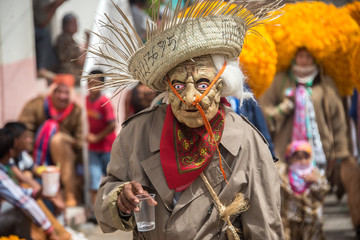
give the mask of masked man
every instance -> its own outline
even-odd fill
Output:
[[[166,16],[154,35],[130,56],[128,66],[131,76],[149,87],[163,93],[153,102],[158,102],[161,98],[165,104],[155,105],[128,119],[114,143],[108,168],[108,175],[104,178],[100,187],[95,208],[95,214],[103,232],[111,232],[116,230],[133,231],[135,239],[283,239],[283,234],[280,213],[279,177],[265,139],[249,122],[232,111],[224,97],[235,94],[240,100],[252,96],[243,89],[243,76],[236,58],[240,53],[244,36],[251,19],[244,20],[241,14],[244,10],[241,5],[222,4],[215,1],[208,1],[189,7],[195,17],[176,20]],[[147,232],[139,232],[136,226],[133,213],[140,210],[136,205],[139,201],[135,195],[143,193],[155,193],[155,229]],[[233,8],[232,14],[222,16],[221,12],[231,12]],[[174,16],[183,16],[184,12],[177,12]],[[253,16],[261,9],[254,9]],[[272,10],[265,6],[262,10]]]
[[[70,95],[71,89],[74,85],[75,80],[73,76],[68,74],[60,74],[55,77],[53,85],[51,86],[52,92],[47,96],[40,96],[28,102],[24,107],[19,119],[19,121],[23,122],[34,137],[34,144],[33,155],[35,163],[35,167],[43,165],[52,165],[61,164],[61,181],[64,186],[66,206],[75,206],[77,203],[75,196],[76,184],[74,184],[75,176],[75,162],[77,157],[81,153],[82,141],[82,127],[81,108],[70,100]]]

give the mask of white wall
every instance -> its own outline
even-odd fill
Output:
[[[31,0],[1,0],[0,3],[0,127],[7,121],[16,120],[25,102],[33,96],[38,85],[36,82],[35,71],[35,50],[33,25],[32,4]]]

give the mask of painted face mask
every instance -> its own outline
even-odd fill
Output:
[[[200,96],[210,87],[210,85],[214,80],[217,74],[211,57],[210,55],[206,55],[189,60],[181,64],[169,71],[168,80],[179,95],[183,100],[183,101],[174,93],[170,86],[168,86],[169,100],[173,112],[176,118],[179,122],[183,123],[189,127],[194,128],[204,125],[203,119],[200,113],[193,103],[195,100],[197,95]],[[203,110],[207,119],[210,120],[215,116],[218,110],[220,102],[220,96],[222,88],[222,79],[218,79],[205,96],[201,100],[199,104]]]

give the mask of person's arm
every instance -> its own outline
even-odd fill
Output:
[[[0,197],[5,200],[19,208],[29,217],[31,218],[35,225],[43,229],[47,235],[52,235],[54,230],[54,229],[49,220],[45,215],[33,198],[28,195],[24,192],[22,188],[15,184],[7,175],[7,174],[0,170]]]
[[[46,17],[40,24],[39,22],[39,27],[46,27],[51,20],[57,9],[59,7],[67,0],[56,0],[51,3],[50,3],[44,7],[44,11],[46,12]]]
[[[120,210],[118,206],[118,200],[120,193],[124,187],[125,184],[130,182],[128,163],[129,157],[128,158],[129,147],[121,139],[121,133],[116,139],[113,144],[110,161],[107,169],[108,173],[106,177],[104,177],[100,185],[94,209],[94,212],[101,228],[104,233],[113,232],[119,229],[125,231],[132,231],[135,227],[135,221],[133,216],[127,217],[120,215]]]
[[[15,175],[16,178],[20,184],[27,184],[31,189],[32,187],[33,191],[37,192],[41,190],[41,187],[39,183],[38,183],[34,180],[27,176],[16,166],[12,166],[11,169]]]
[[[83,134],[83,119],[81,113],[82,110],[77,106],[75,106],[73,111],[77,111],[73,114],[75,114],[74,119],[74,123],[72,129],[73,144],[76,148],[80,149],[83,147],[83,143],[85,139],[84,135]]]
[[[330,123],[331,129],[333,136],[334,146],[333,144],[334,149],[333,150],[335,154],[334,156],[336,160],[337,159],[341,160],[351,155],[350,153],[347,132],[347,121],[346,121],[344,108],[340,98],[333,89],[328,87],[325,93],[326,94],[327,102],[330,112]]]
[[[38,108],[43,107],[43,103],[44,102],[39,99],[33,99],[25,104],[20,115],[18,120],[24,124],[25,124],[27,129],[30,131],[33,142],[34,140],[36,131],[38,126],[37,127]]]
[[[270,133],[274,132],[282,126],[283,121],[287,116],[288,114],[292,113],[294,108],[294,104],[292,100],[283,96],[283,92],[288,78],[285,73],[281,73],[276,76],[273,82],[269,88],[264,94],[264,95],[260,97],[259,102],[267,122]]]
[[[252,239],[257,240],[261,239],[274,240],[284,239],[282,223],[280,212],[280,204],[281,200],[280,191],[280,178],[270,153],[264,143],[258,140],[250,143],[251,148],[239,158],[243,159],[248,158],[247,176],[248,182],[246,197],[248,197],[250,206],[248,210],[241,214],[241,222],[242,222],[245,239]]]
[[[330,186],[326,178],[326,177],[321,175],[318,169],[314,169],[312,173],[315,177],[314,180],[309,187],[311,192],[310,194],[312,199],[321,202],[325,199],[326,194],[329,192],[330,188]],[[308,182],[305,176],[304,179],[304,180]]]
[[[88,142],[92,143],[96,143],[104,139],[107,135],[115,130],[115,121],[110,121],[112,122],[108,122],[107,126],[100,132],[97,134],[89,133],[88,137],[87,138]]]

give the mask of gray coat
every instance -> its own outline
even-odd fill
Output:
[[[128,120],[113,145],[110,162],[108,166],[108,176],[103,179],[97,197],[95,208],[95,213],[101,228],[105,232],[112,232],[118,229],[128,231],[133,230],[134,239],[153,239],[158,240],[167,239],[171,240],[178,239],[187,240],[226,239],[225,231],[227,227],[220,218],[207,189],[200,177],[193,182],[191,186],[184,190],[175,206],[173,206],[174,190],[169,189],[162,169],[159,150],[161,133],[166,112],[166,106],[159,106],[144,111]],[[248,210],[237,217],[233,216],[232,221],[235,227],[242,225],[245,239],[283,239],[283,232],[280,214],[280,187],[279,176],[265,140],[245,119],[239,116],[230,109],[226,108],[225,128],[222,136],[220,149],[222,156],[222,164],[229,183],[225,182],[219,167],[219,158],[217,153],[204,171],[210,183],[215,190],[223,204],[227,205],[234,200],[236,193],[241,192],[249,200],[250,206]],[[119,212],[116,202],[120,185],[132,179],[140,183],[149,191],[156,194],[156,228],[148,232],[137,232],[133,216],[127,221],[119,216]]]

